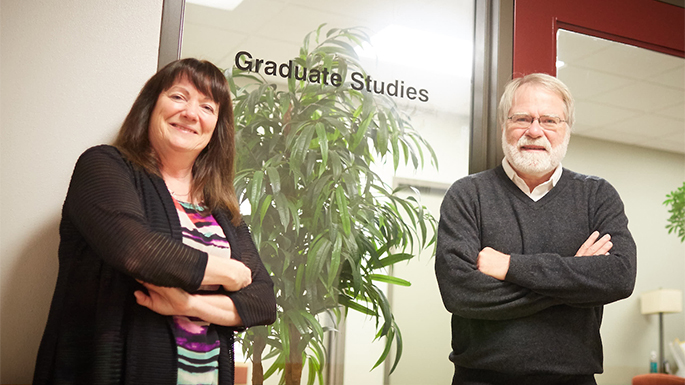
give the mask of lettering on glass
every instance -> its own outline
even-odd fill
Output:
[[[306,81],[310,83],[328,85],[339,87],[345,84],[342,75],[325,68],[321,70],[308,68],[296,64],[291,60],[279,64],[273,61],[255,58],[247,51],[241,51],[236,54],[234,62],[236,67],[241,70],[273,76],[279,76],[286,79],[293,78],[299,81]],[[418,89],[412,86],[405,85],[404,81],[400,80],[389,82],[377,80],[370,75],[365,75],[355,71],[350,74],[350,87],[358,91],[364,90],[378,94],[384,94],[392,97],[403,98],[425,102],[429,101],[429,92],[425,89]]]

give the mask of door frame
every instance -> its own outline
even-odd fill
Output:
[[[185,0],[163,0],[162,9],[162,16],[160,30],[160,41],[158,55],[158,65],[157,70],[159,70],[172,61],[180,59],[181,55],[181,49],[183,29],[183,22],[185,6]]]
[[[514,8],[513,70],[514,78],[535,72],[543,72],[556,77],[556,62],[557,30],[564,29],[685,58],[685,8],[657,0],[573,0],[516,0]]]

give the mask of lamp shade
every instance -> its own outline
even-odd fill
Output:
[[[682,291],[675,289],[661,289],[643,293],[641,296],[641,313],[644,314],[669,313],[677,313],[682,311],[683,304]]]

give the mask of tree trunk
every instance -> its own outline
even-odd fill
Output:
[[[290,349],[289,358],[285,366],[285,377],[286,385],[300,385],[303,365],[302,358],[303,352],[299,351],[299,346],[301,335],[294,325],[290,325]]]
[[[264,379],[264,374],[262,362],[262,354],[264,349],[266,345],[266,340],[261,336],[257,335],[254,339],[253,344],[253,364],[252,385],[263,385]]]

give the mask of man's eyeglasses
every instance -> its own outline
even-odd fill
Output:
[[[511,121],[511,126],[517,128],[527,128],[531,126],[535,120],[538,120],[540,126],[546,129],[551,129],[549,130],[557,129],[561,126],[561,122],[562,123],[568,122],[560,118],[560,117],[548,115],[543,115],[537,118],[527,114],[515,114],[507,118],[507,119]]]

